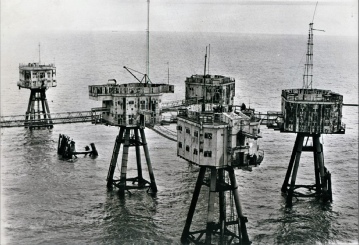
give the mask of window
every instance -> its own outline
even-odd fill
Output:
[[[140,103],[140,109],[146,109],[146,101],[145,100],[141,100]]]
[[[210,151],[204,151],[204,157],[211,157],[212,152]]]
[[[190,152],[189,151],[189,145],[186,145],[186,151]]]
[[[198,131],[194,131],[194,136],[197,137],[198,137]]]
[[[177,128],[177,130],[182,131],[182,126],[178,125]]]
[[[205,138],[212,139],[212,133],[205,133]]]
[[[194,155],[198,155],[198,150],[196,149],[194,149],[193,153]]]
[[[179,142],[178,145],[179,148],[182,148],[182,142]]]
[[[131,104],[134,104],[134,101],[130,101],[127,103]]]
[[[190,134],[190,129],[188,128],[186,128],[186,133]]]

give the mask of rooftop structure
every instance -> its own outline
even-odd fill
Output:
[[[208,75],[202,76],[204,75],[192,75],[191,77],[187,77],[185,81],[186,92],[185,93],[185,100],[197,100],[197,103],[214,104],[226,107],[233,105],[233,99],[235,95],[235,79],[228,77],[220,75]]]
[[[48,65],[37,63],[29,63],[27,64],[19,64],[19,80],[16,85],[20,88],[35,89],[43,89],[43,88],[47,89],[51,87],[57,87],[56,74],[56,68],[54,64],[48,64]]]
[[[282,90],[282,108],[283,120],[281,128],[281,132],[305,133],[326,134],[336,134],[345,132],[345,126],[342,122],[342,116],[343,96],[329,90],[313,89],[288,89],[286,90]]]
[[[251,116],[252,111],[244,108],[238,111],[235,110],[234,102],[235,90],[235,79],[219,75],[207,75],[195,75],[186,78],[185,84],[186,88],[186,100],[188,106],[178,110],[177,121],[177,155],[182,158],[201,167],[199,173],[185,225],[181,238],[182,243],[186,244],[190,242],[203,244],[201,238],[205,244],[212,244],[212,239],[222,244],[224,240],[232,241],[236,240],[240,244],[250,244],[246,228],[247,219],[242,212],[234,169],[239,168],[251,170],[250,164],[255,166],[260,164],[264,156],[257,142],[261,135],[259,127],[261,123]],[[197,202],[202,185],[209,186],[209,192],[206,229],[197,231],[191,231],[191,225]],[[233,217],[226,219],[227,199],[231,204],[231,208],[235,206],[236,212],[232,209]],[[216,194],[218,196],[219,216],[214,215]],[[231,191],[230,195],[226,198],[226,191]],[[206,172],[210,174],[205,178]],[[214,222],[218,217],[218,223]],[[232,225],[233,231],[229,230]]]
[[[134,127],[142,125],[159,123],[161,119],[161,101],[162,93],[174,93],[174,85],[164,84],[138,83],[116,84],[116,82],[110,82],[103,85],[89,85],[89,96],[91,100],[102,101],[102,108],[108,111],[103,112],[102,120],[103,118],[103,123],[114,126],[119,126]]]

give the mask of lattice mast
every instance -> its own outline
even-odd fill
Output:
[[[147,79],[149,76],[149,46],[149,23],[150,7],[150,0],[147,0],[147,28],[146,35],[147,41],[146,39],[147,43],[146,41],[147,48],[146,65],[146,75],[148,76],[145,76],[145,83],[147,83]]]
[[[306,61],[303,77],[303,89],[312,89],[313,75],[313,23],[310,23],[309,26],[309,30],[307,46]]]

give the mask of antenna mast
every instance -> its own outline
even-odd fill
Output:
[[[206,48],[206,52],[205,56],[204,69],[203,84],[203,95],[202,108],[202,112],[206,111],[205,110],[205,101],[206,85],[206,71],[207,55],[207,45]]]
[[[305,68],[303,76],[303,88],[306,89],[312,89],[313,77],[313,30],[322,31],[324,32],[324,30],[314,29],[313,26],[314,19],[317,6],[318,2],[317,1],[315,8],[313,16],[312,21],[309,25],[309,31],[307,47],[306,61]]]
[[[39,43],[39,66],[41,62],[40,48],[40,41]]]
[[[150,4],[150,0],[147,0],[147,41],[146,39],[147,43],[147,49],[146,66],[146,77],[149,77],[149,18]],[[147,83],[147,79],[145,77],[145,83]]]
[[[306,61],[304,73],[303,78],[303,87],[304,89],[308,89],[309,87],[312,88],[313,74],[312,75],[313,69],[313,23],[310,23],[309,26],[309,33],[307,47]]]
[[[167,62],[168,66],[168,85],[169,83],[169,62]]]
[[[206,74],[210,74],[209,68],[210,66],[210,45],[209,43],[209,48],[208,61],[208,73]]]

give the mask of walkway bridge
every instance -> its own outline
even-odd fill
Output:
[[[22,115],[2,116],[0,118],[0,128],[17,127],[28,127],[32,128],[37,127],[45,127],[57,124],[80,123],[90,122],[94,124],[102,124],[102,116],[103,112],[109,112],[104,108],[100,107],[98,108],[92,108],[91,111],[61,112],[63,113],[47,113],[39,115],[35,114]],[[260,120],[262,125],[265,125],[269,127],[273,126],[276,127],[276,122],[281,116],[281,112],[268,112],[267,114],[255,113],[255,117]],[[197,103],[197,101],[187,100],[177,100],[163,103],[161,112],[176,111],[179,107],[186,106]],[[163,134],[169,136],[164,127],[157,126],[159,127],[151,127],[156,131],[163,131]],[[169,122],[175,122],[175,120],[166,120]],[[172,134],[170,138],[175,138]]]
[[[90,111],[65,112],[59,113],[46,113],[44,117],[40,117],[36,114],[24,115],[2,116],[0,119],[0,128],[11,127],[28,127],[32,128],[39,127],[47,127],[56,124],[80,123],[89,122],[96,124],[101,122],[102,113],[108,111],[101,108],[94,108]],[[27,120],[26,117],[30,117]]]
[[[195,104],[199,104],[201,101],[202,100],[194,99],[185,99],[183,100],[178,100],[166,102],[162,102],[161,109],[162,112],[172,111],[176,111],[179,107],[188,106]]]

